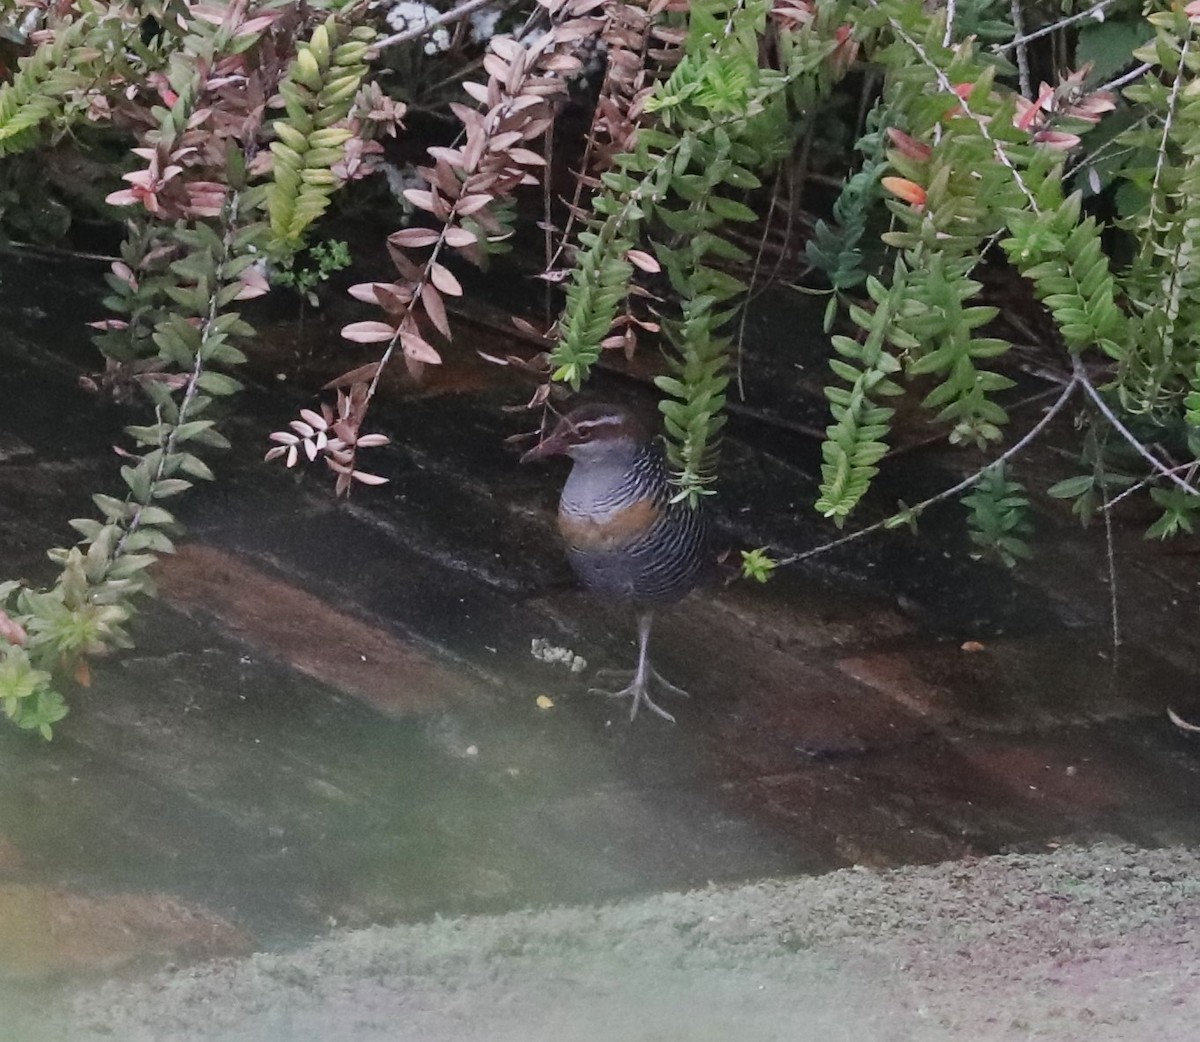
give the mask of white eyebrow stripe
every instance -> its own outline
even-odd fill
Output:
[[[594,419],[579,421],[574,425],[577,430],[592,429],[597,427],[614,426],[622,426],[624,422],[623,417],[611,416],[607,416]]]

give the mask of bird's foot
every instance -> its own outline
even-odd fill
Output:
[[[676,722],[675,717],[652,700],[649,693],[650,681],[654,682],[667,694],[686,698],[690,697],[688,692],[666,681],[648,662],[644,673],[604,669],[599,670],[596,675],[597,679],[605,675],[631,676],[630,684],[618,690],[611,690],[593,687],[589,689],[589,694],[598,694],[613,698],[631,698],[630,720],[635,719],[638,711],[643,705],[658,716],[672,723]]]

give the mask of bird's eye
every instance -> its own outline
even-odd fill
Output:
[[[575,432],[575,441],[581,443],[591,441],[595,430],[591,425],[581,425],[576,427]]]

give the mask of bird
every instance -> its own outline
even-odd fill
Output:
[[[521,457],[522,464],[564,454],[574,463],[560,495],[558,525],[572,570],[587,589],[603,596],[632,603],[637,610],[639,647],[637,666],[627,687],[614,691],[592,688],[592,692],[631,700],[631,722],[642,706],[673,724],[676,718],[649,696],[652,682],[669,694],[686,697],[688,693],[663,679],[649,660],[649,644],[655,608],[681,599],[697,584],[704,569],[708,539],[708,517],[702,507],[675,500],[663,451],[631,410],[617,404],[584,404],[561,416],[548,435]]]

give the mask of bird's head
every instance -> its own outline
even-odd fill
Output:
[[[622,406],[603,404],[588,404],[576,408],[559,418],[549,435],[522,456],[521,462],[533,462],[557,455],[566,455],[579,462],[596,462],[607,458],[631,454],[648,440],[646,430],[633,412]]]

